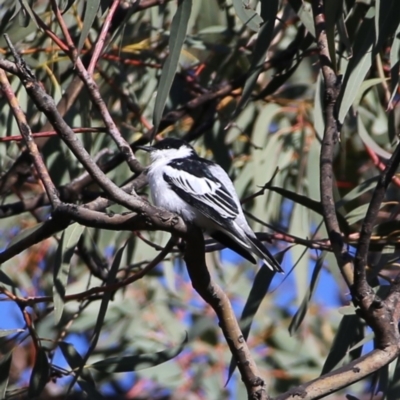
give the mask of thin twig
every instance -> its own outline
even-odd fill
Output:
[[[48,197],[53,207],[56,208],[60,203],[58,193],[50,177],[36,144],[33,139],[31,130],[26,120],[26,118],[22,110],[7,78],[7,76],[4,70],[0,69],[0,79],[1,89],[8,101],[18,125],[36,169],[39,177],[46,191]],[[14,53],[14,57],[18,58],[18,56],[11,44],[11,49]],[[8,41],[7,36],[6,39]]]
[[[106,36],[108,35],[112,20],[119,5],[121,0],[114,0],[111,5],[108,11],[107,15],[105,19],[100,33],[97,39],[96,45],[95,45],[91,59],[87,70],[90,75],[93,75],[94,70],[96,66],[98,60],[104,47],[105,43]]]
[[[91,73],[86,69],[81,60],[74,45],[61,12],[55,0],[51,0],[52,7],[69,47],[69,51],[67,51],[75,65],[77,73],[84,83],[90,95],[91,99],[98,109],[110,135],[118,147],[120,151],[124,156],[132,172],[136,172],[140,169],[140,165],[135,156],[131,148],[119,131],[110,114],[108,108],[100,94],[98,86],[94,80]],[[41,25],[43,25],[44,21],[41,21]]]

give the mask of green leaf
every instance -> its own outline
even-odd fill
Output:
[[[161,351],[155,353],[134,355],[128,356],[114,357],[102,360],[90,365],[85,366],[106,373],[116,373],[136,371],[153,367],[163,363],[172,359],[181,353],[188,341],[188,337],[186,333],[185,338],[179,346],[174,347]]]
[[[106,398],[96,389],[94,382],[92,382],[86,381],[82,379],[78,379],[77,383],[81,388],[88,396],[88,400],[101,400]]]
[[[380,78],[371,78],[373,79],[368,79],[364,81],[361,85],[356,97],[355,98],[353,104],[353,108],[357,109],[360,103],[362,98],[367,90],[374,86],[383,82],[389,79],[389,78],[384,79]]]
[[[354,315],[345,315],[341,321],[332,346],[322,369],[321,376],[335,369],[346,356],[350,347],[355,343],[359,342],[363,337],[363,333],[364,326],[360,319],[357,315],[353,314]]]
[[[76,350],[73,344],[66,342],[62,341],[58,344],[62,353],[71,369],[75,371],[83,367],[84,361],[80,354]],[[90,371],[83,369],[81,375],[84,380],[90,383],[94,384],[94,380],[91,375]]]
[[[376,10],[375,19],[375,54],[379,51],[382,44],[394,33],[398,26],[400,22],[400,3],[396,0],[376,0],[375,5]]]
[[[354,53],[348,64],[344,77],[338,101],[339,116],[339,120],[342,124],[345,117],[355,99],[367,72],[368,72],[372,62],[372,51],[374,43],[374,8],[371,7],[364,19],[358,33],[353,47]]]
[[[391,155],[390,153],[379,146],[370,135],[365,126],[362,119],[360,113],[357,117],[357,121],[358,131],[360,137],[366,146],[370,147],[377,155],[387,160],[390,159]]]
[[[65,290],[68,280],[70,266],[70,262],[76,246],[80,238],[85,227],[76,223],[74,223],[66,228],[61,237],[59,245],[57,249],[53,274],[53,295],[54,309],[55,325],[60,321],[63,312],[64,304]]]
[[[301,304],[299,308],[292,319],[289,328],[289,332],[292,336],[295,333],[301,324],[307,312],[308,308],[310,302],[318,282],[323,265],[326,254],[324,250],[318,258],[313,271],[310,284],[308,288]]]
[[[294,270],[296,290],[295,289],[296,297],[296,303],[300,305],[301,303],[301,299],[306,295],[307,287],[310,258],[309,249],[305,246],[299,244],[291,247],[290,252],[293,262],[293,268]],[[310,223],[309,220],[309,214],[306,208],[297,203],[295,203],[292,210],[288,229],[288,233],[296,237],[305,237],[309,236]]]
[[[396,399],[400,398],[400,358],[397,358],[394,369],[393,374],[390,381],[389,382],[386,399]]]
[[[12,351],[7,354],[2,356],[2,358],[0,362],[0,399],[5,399],[6,397],[6,392],[8,384],[9,378],[10,370],[12,359]]]
[[[154,107],[153,120],[154,130],[154,134],[156,134],[161,120],[167,98],[177,69],[182,48],[185,39],[192,6],[192,0],[178,0],[178,7],[172,21],[169,39],[169,54],[163,66]]]
[[[347,67],[338,101],[339,109],[339,122],[343,121],[370,67],[375,56],[381,49],[388,37],[395,33],[400,21],[400,3],[396,0],[377,0],[374,7],[370,7],[357,34],[353,48],[354,54]]]
[[[261,14],[264,19],[264,23],[258,35],[255,45],[251,65],[243,90],[242,96],[232,117],[234,120],[246,105],[254,88],[259,75],[262,71],[268,49],[272,39],[274,30],[275,20],[278,9],[279,1],[276,0],[261,1]],[[240,2],[243,9],[243,4],[241,0],[237,0],[234,4]]]
[[[109,303],[114,293],[110,291],[106,291],[103,295],[99,311],[90,344],[89,348],[86,353],[85,357],[82,359],[82,363],[79,368],[70,384],[69,389],[70,390],[76,382],[81,375],[84,379],[85,378],[83,374],[84,370],[84,364],[85,364],[96,347],[101,331]],[[124,251],[128,242],[126,242],[123,246],[119,248],[115,256],[107,278],[106,284],[109,285],[115,283],[115,279],[118,272],[122,257]]]
[[[390,50],[390,66],[391,70],[390,71],[391,89],[392,93],[388,107],[390,109],[394,98],[397,92],[397,89],[399,85],[400,61],[400,24],[399,24],[395,33],[393,41]]]
[[[289,79],[297,69],[298,67],[301,63],[302,59],[299,57],[298,61],[290,68],[284,72],[278,74],[273,77],[268,83],[265,88],[260,91],[257,95],[256,97],[260,99],[264,98],[272,94],[277,90],[283,86],[285,82],[289,80]]]
[[[375,189],[376,185],[378,181],[378,177],[373,177],[365,180],[354,188],[349,192],[339,201],[338,202],[337,206],[340,207],[345,204],[359,197],[365,193],[371,190]]]
[[[345,217],[347,221],[347,222],[350,226],[356,223],[364,218],[370,205],[371,204],[367,203],[357,207],[350,211]],[[381,203],[379,209],[382,209],[386,204],[387,203]]]
[[[38,230],[42,228],[45,223],[46,222],[42,222],[38,224],[37,224],[32,227],[25,229],[20,232],[11,240],[7,246],[7,249],[12,247],[19,243],[21,241],[25,239],[36,232]]]
[[[85,41],[88,36],[90,30],[96,17],[101,1],[102,0],[87,0],[86,3],[82,29],[78,45],[77,52],[79,55],[83,47]]]
[[[31,20],[35,22],[36,24],[36,20],[34,16],[34,12],[32,8],[33,2],[32,0],[31,1],[25,0],[20,0],[20,4],[22,5],[22,8],[19,14],[19,18],[20,26],[24,28],[26,28]]]
[[[274,186],[268,186],[267,189],[276,192],[280,194],[284,197],[289,199],[321,215],[322,215],[322,207],[320,202],[313,200],[306,196],[290,191],[286,189]],[[349,233],[350,231],[350,227],[347,220],[339,213],[337,213],[337,217],[342,231]]]
[[[41,347],[39,347],[37,352],[36,357],[35,363],[32,371],[29,384],[28,393],[29,398],[34,398],[40,395],[47,383],[49,379],[49,373],[50,371],[49,364],[45,350]]]
[[[17,333],[20,333],[26,331],[23,329],[0,329],[0,337],[3,337]],[[1,396],[0,398],[1,400]]]
[[[0,282],[4,283],[4,284],[9,286],[13,288],[17,288],[18,287],[12,279],[8,277],[4,271],[0,269]]]
[[[343,0],[324,0],[324,5],[326,20],[326,32],[330,58],[332,62],[333,67],[336,72],[336,58],[335,35],[335,28],[338,21],[341,15],[342,11],[343,4]]]
[[[301,21],[305,26],[310,33],[315,37],[315,29],[312,10],[311,3],[300,0],[289,0],[289,3],[299,17]]]
[[[245,6],[242,0],[233,0],[233,5],[236,13],[238,17],[244,25],[250,29],[256,32],[260,29],[260,25],[262,24],[263,20],[251,7]],[[266,3],[266,1],[262,1],[262,4]]]

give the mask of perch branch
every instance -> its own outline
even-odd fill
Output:
[[[224,292],[211,278],[205,262],[204,249],[204,240],[202,232],[197,228],[191,227],[186,238],[186,246],[184,257],[192,284],[194,288],[200,295],[214,310],[218,317],[221,328],[234,358],[236,359],[237,365],[247,390],[249,400],[265,400],[268,398],[264,382],[253,359],[239,326],[228,298]]]

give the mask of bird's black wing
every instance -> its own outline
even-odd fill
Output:
[[[238,206],[224,185],[209,172],[208,165],[208,161],[201,159],[194,159],[189,158],[185,159],[172,160],[166,167],[163,177],[170,187],[178,196],[205,216],[213,220],[218,224],[224,226],[227,220],[234,220],[237,216],[239,212]]]

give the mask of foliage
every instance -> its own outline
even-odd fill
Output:
[[[211,274],[228,295],[238,319],[248,336],[247,342],[271,396],[278,395],[360,357],[375,346],[373,334],[364,320],[356,313],[331,248],[321,206],[319,157],[324,128],[325,87],[322,77],[311,3],[294,0],[281,1],[203,0],[120,2],[75,0],[57,2],[77,53],[88,69],[101,32],[109,18],[106,42],[92,74],[101,96],[124,141],[132,145],[167,136],[178,136],[192,142],[200,155],[214,160],[229,172],[254,230],[273,240],[273,248],[283,260],[284,276],[272,276],[229,252],[207,252],[206,261]],[[75,392],[93,398],[211,399],[246,398],[246,390],[236,370],[227,385],[231,355],[213,310],[193,290],[181,256],[181,248],[176,245],[159,266],[138,276],[168,242],[171,234],[161,230],[116,230],[60,221],[52,234],[41,236],[53,216],[52,205],[36,169],[27,160],[26,149],[5,95],[0,98],[0,161],[2,201],[0,247],[1,327],[0,398],[30,398]],[[399,114],[400,4],[396,0],[358,1],[325,0],[327,43],[335,71],[341,75],[342,86],[336,107],[342,135],[334,159],[336,211],[345,242],[353,255],[376,182],[397,141]],[[120,146],[88,88],[77,89],[79,74],[63,28],[55,14],[56,1],[4,1],[0,10],[0,32],[6,34],[48,93],[57,103],[75,90],[80,94],[60,112],[95,162],[120,187],[140,172],[123,159]],[[82,205],[108,195],[66,143],[50,127],[42,109],[37,108],[18,77],[9,74],[11,86],[33,132],[45,165],[63,201]],[[375,222],[370,247],[368,281],[382,296],[397,273],[399,181],[395,176]],[[338,393],[359,396],[381,392],[389,399],[400,398],[398,360]],[[112,203],[106,210],[110,217],[127,211],[123,204]],[[5,39],[0,39],[2,59],[13,60]],[[139,150],[135,155],[143,166],[149,161]],[[138,195],[147,197],[147,189],[139,186]]]

